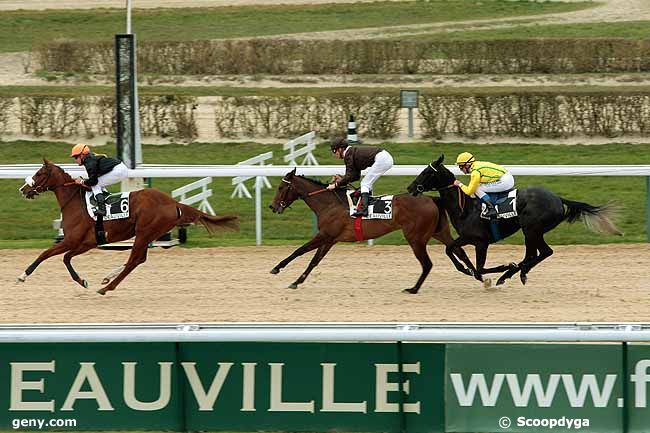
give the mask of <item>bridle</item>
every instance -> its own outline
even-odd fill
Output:
[[[61,187],[66,187],[71,186],[77,184],[74,181],[70,182],[66,182],[62,184],[53,186],[44,186],[50,178],[52,174],[52,166],[47,166],[46,176],[44,180],[37,185],[30,185],[29,182],[26,182],[27,186],[28,184],[36,194],[40,194],[47,191],[51,191],[53,192],[57,189]],[[61,206],[61,210],[63,210],[71,200],[75,196],[71,194],[71,197]],[[33,182],[33,177],[28,178]],[[82,184],[82,188],[84,187]]]
[[[303,200],[310,197],[326,192],[331,191],[326,188],[321,189],[317,190],[307,193],[306,195],[296,190],[299,198]],[[285,198],[289,191],[293,186],[292,182],[287,180],[283,178],[281,181],[289,185],[283,193],[283,198]],[[290,206],[286,204],[285,200],[280,200],[278,204],[281,208],[286,209]],[[340,203],[343,204],[339,196],[332,190],[332,192]]]
[[[432,190],[438,191],[438,192],[447,190],[453,188],[457,188],[458,196],[458,205],[461,211],[461,215],[464,211],[466,199],[466,195],[462,192],[460,187],[452,183],[452,184],[441,187],[432,188]],[[416,186],[416,190],[419,194],[425,192],[424,184],[417,184]],[[439,172],[430,162],[429,167],[435,172]]]

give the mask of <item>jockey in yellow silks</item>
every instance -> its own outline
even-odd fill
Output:
[[[457,180],[453,183],[458,187],[466,194],[470,196],[475,195],[486,204],[487,208],[486,216],[492,219],[496,218],[497,212],[487,193],[493,193],[507,191],[514,187],[514,177],[503,166],[489,162],[481,161],[476,161],[473,155],[468,152],[463,152],[457,156],[456,163],[461,171],[466,174],[470,174],[470,180],[467,186]]]

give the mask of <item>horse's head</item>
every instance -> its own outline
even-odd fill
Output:
[[[436,160],[435,160],[426,167],[407,188],[408,192],[415,196],[427,191],[439,189],[453,184],[455,177],[452,172],[445,167],[443,163],[444,159],[444,155],[442,155]]]
[[[278,189],[272,203],[269,207],[274,213],[278,213],[280,214],[296,200],[301,197],[301,193],[297,189],[295,183],[300,177],[295,176],[296,168],[284,176],[278,187]]]
[[[27,199],[31,199],[43,192],[52,190],[64,184],[66,180],[65,177],[65,172],[59,167],[48,160],[44,159],[42,167],[33,175],[26,178],[25,183],[19,190],[22,195]]]

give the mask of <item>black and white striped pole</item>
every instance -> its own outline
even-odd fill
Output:
[[[347,140],[349,144],[358,144],[359,142],[357,132],[356,123],[352,114],[350,114],[349,117],[347,133]]]

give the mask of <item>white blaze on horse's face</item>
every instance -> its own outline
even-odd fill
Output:
[[[29,176],[25,178],[25,184],[24,184],[19,188],[19,192],[23,193],[23,190],[26,186],[33,187],[34,183],[35,183],[32,176]]]

